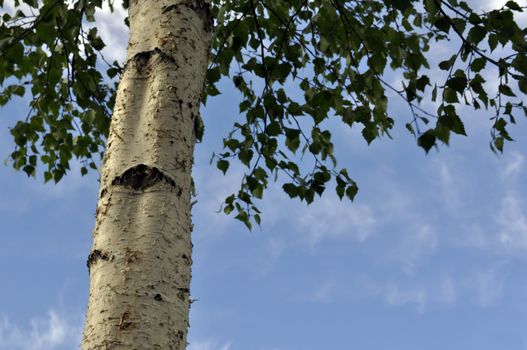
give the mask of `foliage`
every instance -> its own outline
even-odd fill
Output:
[[[348,127],[360,128],[367,143],[390,133],[396,119],[388,108],[387,91],[391,90],[408,104],[406,128],[416,137],[418,145],[428,152],[440,143],[448,144],[452,133],[466,135],[459,109],[463,104],[475,109],[486,108],[491,115],[491,149],[502,153],[506,141],[511,141],[507,126],[515,123],[517,113],[527,114],[522,95],[527,93],[527,29],[519,27],[514,15],[526,9],[515,1],[509,1],[501,8],[485,12],[473,10],[467,2],[456,0],[213,0],[211,6],[215,24],[215,34],[203,101],[220,93],[217,84],[223,79],[231,80],[242,96],[239,107],[241,117],[224,140],[224,151],[212,157],[218,168],[226,174],[232,161],[238,160],[247,168],[239,191],[226,199],[223,209],[226,214],[233,213],[250,228],[253,222],[260,223],[260,214],[254,202],[261,198],[271,179],[283,179],[283,190],[290,196],[310,203],[332,183],[340,198],[354,199],[358,188],[346,169],[337,167],[329,121],[340,120]],[[12,155],[14,166],[32,174],[38,160],[48,165],[47,178],[52,174],[56,181],[62,176],[72,155],[85,160],[100,150],[109,125],[107,110],[111,109],[113,92],[97,69],[97,54],[104,45],[94,29],[84,32],[82,18],[93,21],[93,12],[103,1],[79,1],[69,8],[63,1],[45,1],[37,16],[21,14],[4,16],[0,29],[0,48],[3,56],[0,83],[18,81],[3,88],[2,105],[14,95],[23,96],[25,84],[32,85],[31,115],[12,129],[17,148]],[[456,52],[441,59],[437,68],[430,65],[436,59],[429,50],[447,42],[458,47]],[[387,83],[386,74],[398,74],[400,86]],[[107,72],[111,79],[121,68],[115,62]],[[427,110],[424,105],[436,105],[436,110]],[[442,81],[433,70],[444,72]],[[35,8],[36,2],[26,0],[26,4]],[[291,86],[298,87],[302,93],[300,97]]]
[[[219,94],[215,84],[223,78],[231,79],[243,97],[239,107],[246,120],[234,124],[234,129],[224,141],[225,152],[216,156],[218,168],[225,172],[235,157],[248,168],[238,193],[227,198],[224,209],[227,214],[236,209],[238,218],[250,226],[249,218],[254,211],[254,220],[259,223],[258,211],[253,204],[254,198],[261,198],[271,175],[285,174],[286,180],[283,189],[288,195],[311,203],[316,195],[321,195],[333,178],[338,196],[353,199],[358,188],[345,169],[337,168],[331,132],[325,125],[329,119],[338,119],[348,126],[361,128],[364,139],[369,143],[391,131],[395,119],[388,110],[387,90],[392,90],[407,102],[412,117],[405,127],[417,138],[418,145],[427,152],[439,142],[448,144],[451,133],[465,135],[465,129],[458,111],[460,105],[465,104],[477,109],[483,107],[492,109],[492,149],[502,152],[505,140],[512,140],[507,131],[507,124],[516,122],[513,113],[527,113],[518,92],[527,93],[526,30],[520,28],[514,20],[514,13],[524,9],[511,0],[503,8],[484,13],[474,12],[466,2],[454,0],[397,1],[279,0],[257,0],[235,1],[213,1],[213,11],[217,24],[211,64],[205,94],[211,96]],[[439,68],[446,72],[444,82],[433,82],[429,72],[430,47],[449,40],[459,43],[458,52],[439,63]],[[489,87],[482,73],[487,66],[494,66],[499,88],[495,96],[488,96]],[[304,171],[294,157],[297,152],[313,157],[312,167]],[[400,72],[401,87],[388,84],[384,77],[388,70]],[[439,106],[433,113],[421,108],[427,98]],[[295,98],[286,86],[299,86],[304,96]],[[507,56],[496,58],[491,57],[499,45]]]
[[[11,130],[15,143],[15,149],[11,154],[12,165],[17,169],[21,169],[29,175],[35,175],[38,162],[45,166],[43,174],[46,181],[53,180],[57,183],[69,169],[70,161],[73,157],[81,159],[83,164],[81,171],[85,175],[89,167],[97,169],[92,156],[103,153],[114,97],[115,88],[106,84],[100,70],[100,52],[105,45],[95,28],[86,29],[86,22],[94,22],[95,8],[102,6],[102,1],[78,1],[72,6],[62,0],[42,1],[32,0],[16,1],[10,5],[0,2],[4,10],[0,23],[0,82],[1,86],[0,107],[6,104],[15,96],[30,95],[29,112],[25,118],[21,118]],[[106,73],[111,79],[121,68],[115,61]]]

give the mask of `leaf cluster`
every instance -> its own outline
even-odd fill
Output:
[[[214,155],[213,159],[222,172],[227,172],[230,162],[237,160],[247,167],[239,191],[226,200],[224,210],[227,214],[236,210],[237,218],[250,227],[252,214],[256,223],[261,222],[253,200],[261,198],[269,183],[269,178],[282,179],[283,189],[289,196],[310,203],[332,183],[338,196],[353,200],[358,189],[345,168],[338,168],[331,128],[327,127],[329,120],[340,120],[344,127],[359,128],[366,142],[370,143],[384,135],[389,136],[397,116],[388,111],[388,92],[396,93],[409,107],[403,114],[407,119],[406,128],[417,138],[417,144],[427,152],[440,143],[449,144],[451,133],[465,135],[465,127],[458,110],[464,104],[476,109],[484,107],[492,110],[492,150],[503,151],[504,140],[512,140],[505,126],[514,121],[513,110],[526,111],[520,93],[526,93],[526,30],[520,28],[514,19],[514,13],[525,10],[515,2],[510,0],[503,8],[484,13],[475,11],[463,0],[381,0],[361,1],[321,0],[219,0],[211,2],[216,26],[212,61],[208,70],[204,99],[220,94],[217,84],[223,79],[230,79],[241,93],[239,109],[242,118],[224,140],[224,152]],[[442,42],[460,46],[455,55],[441,59],[438,67],[431,67],[432,56],[430,48]],[[489,97],[489,84],[482,74],[492,67],[499,83],[497,94]],[[400,76],[399,86],[388,83],[386,75],[396,71]],[[429,111],[425,106],[434,104],[438,109]]]
[[[95,11],[102,6],[102,0],[81,0],[73,3],[63,0],[26,0],[22,1],[16,0],[12,10],[0,0],[0,5],[5,10],[0,20],[0,106],[7,104],[14,97],[29,98],[29,110],[26,116],[22,116],[10,130],[15,142],[15,148],[10,157],[13,166],[34,177],[38,164],[44,165],[43,174],[45,181],[59,181],[70,168],[70,162],[73,157],[80,159],[83,165],[81,169],[82,174],[86,174],[89,168],[97,169],[94,155],[102,155],[114,101],[115,86],[107,82],[119,73],[121,68],[118,63],[108,64],[107,78],[101,72],[101,51],[105,45],[98,33],[97,28],[88,25],[95,20]]]
[[[239,105],[240,116],[225,139],[223,151],[213,155],[213,161],[224,174],[233,162],[240,162],[246,168],[239,190],[226,199],[222,210],[228,214],[232,213],[249,227],[262,221],[255,201],[262,198],[270,183],[278,181],[288,196],[310,203],[332,186],[339,197],[353,200],[359,189],[347,169],[338,166],[332,125],[358,129],[368,144],[385,135],[389,137],[396,120],[402,122],[426,153],[440,144],[449,144],[452,134],[466,135],[461,106],[488,110],[490,114],[491,150],[502,152],[506,141],[512,141],[508,126],[515,123],[518,113],[527,114],[523,100],[527,90],[527,29],[518,26],[514,16],[526,9],[516,1],[508,1],[503,7],[486,12],[473,10],[466,1],[453,0],[210,0],[215,32],[202,102],[221,93],[218,84],[222,79],[231,81],[242,96]],[[116,91],[112,79],[118,77],[122,68],[117,62],[107,64],[100,52],[104,44],[96,29],[89,26],[103,0],[43,0],[15,0],[13,10],[0,1],[3,10],[0,22],[0,106],[17,97],[30,98],[30,112],[11,129],[16,146],[11,158],[14,167],[34,176],[38,163],[45,164],[44,179],[59,181],[68,169],[73,156],[82,160],[84,173],[95,167],[94,156],[102,153]],[[393,111],[387,107],[389,94],[397,96],[409,107],[404,111]],[[456,49],[442,57],[431,48],[447,46]],[[392,83],[394,74],[400,81]]]

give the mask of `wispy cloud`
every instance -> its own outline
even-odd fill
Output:
[[[426,279],[421,276],[417,276],[413,278],[396,278],[388,282],[383,282],[369,279],[364,285],[366,286],[364,290],[370,297],[382,300],[387,306],[396,307],[408,307],[413,308],[419,313],[425,313],[428,308],[449,307],[459,303],[472,304],[479,307],[488,307],[497,304],[505,292],[505,279],[503,273],[503,262],[486,268],[470,271],[452,272]]]
[[[463,205],[463,201],[461,199],[459,195],[460,191],[459,190],[461,186],[458,182],[461,180],[457,173],[459,173],[459,169],[454,169],[453,163],[444,160],[436,162],[438,170],[437,172],[438,176],[438,181],[440,189],[439,193],[440,193],[442,197],[445,210],[451,213],[459,212]]]
[[[460,298],[460,294],[467,293],[474,290],[474,286],[461,286],[459,281],[449,274],[446,274],[430,280],[426,280],[421,276],[416,279],[412,280],[401,279],[397,278],[389,282],[384,282],[369,280],[366,284],[365,291],[372,297],[381,299],[387,305],[393,307],[408,307],[412,308],[419,313],[425,313],[428,307],[448,307],[456,304]]]
[[[198,341],[190,342],[190,343],[188,347],[188,350],[230,350],[231,348],[232,343],[228,342],[223,344],[219,344],[219,342],[212,340],[196,340]]]
[[[286,240],[282,238],[278,237],[271,237],[266,237],[265,244],[264,253],[255,261],[254,266],[251,267],[254,277],[259,278],[264,276],[268,276],[273,270],[288,248]]]
[[[399,286],[394,284],[390,284],[384,289],[384,294],[385,302],[390,305],[398,306],[403,305],[414,305],[417,309],[419,313],[424,313],[427,300],[427,293],[423,287],[402,288]]]
[[[327,281],[318,286],[311,294],[307,296],[306,301],[318,303],[331,303],[333,300],[333,294],[335,289],[335,285],[333,282]]]
[[[515,150],[508,155],[505,167],[504,175],[508,177],[512,176],[517,175],[522,171],[525,160],[525,157],[519,152]]]
[[[364,242],[374,234],[374,228],[377,222],[374,216],[373,211],[369,206],[363,204],[351,203],[344,201],[332,200],[329,196],[319,200],[308,208],[304,209],[296,218],[299,222],[299,231],[308,234],[310,247],[315,247],[324,240],[347,239],[352,239],[358,242]]]
[[[429,256],[436,252],[438,244],[438,240],[435,228],[432,226],[425,223],[420,223],[417,220],[409,229],[408,233],[404,235],[398,254],[400,254],[400,259],[403,264],[403,270],[407,273],[412,273],[416,268],[419,261],[425,257]]]
[[[527,249],[527,216],[524,211],[524,203],[515,194],[508,194],[503,198],[499,212],[496,219],[499,229],[499,241],[505,248],[514,250],[521,249]]]
[[[481,306],[485,307],[493,305],[498,302],[501,297],[503,293],[504,287],[504,279],[502,275],[500,275],[500,271],[499,267],[495,267],[487,270],[479,272],[472,280],[473,287],[475,291],[477,304]]]
[[[458,288],[454,279],[450,276],[445,276],[441,280],[437,289],[438,294],[437,297],[438,301],[444,304],[450,305],[454,304],[457,300],[458,296]]]
[[[47,350],[74,349],[79,347],[82,329],[82,322],[80,317],[70,317],[60,314],[53,310],[49,310],[47,317],[37,317],[31,320],[29,327],[25,328],[20,327],[14,324],[5,316],[0,318],[0,350]]]

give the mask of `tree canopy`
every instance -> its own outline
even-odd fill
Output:
[[[249,227],[261,220],[255,201],[261,199],[270,181],[280,181],[289,196],[310,203],[329,186],[334,187],[339,197],[353,200],[359,188],[346,169],[337,164],[329,120],[343,121],[342,127],[359,128],[366,142],[370,143],[384,135],[389,136],[395,122],[403,123],[426,153],[441,144],[448,144],[452,133],[466,135],[461,109],[464,105],[488,111],[491,150],[502,153],[506,141],[512,141],[507,128],[520,116],[527,114],[523,99],[527,91],[527,29],[518,26],[515,16],[527,8],[516,1],[508,1],[500,8],[484,11],[467,2],[455,0],[382,0],[360,1],[326,0],[214,0],[209,4],[214,20],[214,37],[202,102],[221,93],[218,83],[223,79],[231,81],[241,93],[240,115],[224,142],[224,150],[213,155],[213,161],[224,174],[232,162],[239,161],[246,167],[239,191],[226,198],[223,209],[226,214],[233,213]],[[96,158],[102,155],[114,101],[116,82],[123,67],[121,62],[107,62],[101,52],[105,45],[94,24],[96,10],[102,7],[103,0],[81,0],[73,2],[62,0],[14,0],[0,4],[4,10],[0,24],[0,104],[5,105],[15,96],[30,97],[29,114],[10,129],[16,145],[11,157],[12,166],[34,176],[42,166],[45,180],[59,181],[69,169],[73,158],[82,161],[82,174],[97,167]],[[388,92],[407,102],[407,110],[394,112],[389,109]],[[430,49],[447,42],[455,50],[440,58],[437,67],[430,63],[440,57]],[[203,125],[196,125],[199,138],[203,133]],[[398,84],[386,78],[390,74],[398,78]]]

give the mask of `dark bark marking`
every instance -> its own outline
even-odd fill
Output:
[[[183,115],[183,100],[179,99],[178,102],[179,106],[180,114]]]
[[[202,141],[204,130],[204,126],[199,113],[195,115],[192,112],[193,122],[193,130],[195,138],[197,143],[201,143]]]
[[[189,266],[192,265],[192,260],[188,255],[184,254],[180,257],[184,260],[185,264]]]
[[[164,182],[167,183],[177,191],[177,195],[181,196],[182,190],[171,177],[168,176],[156,167],[151,167],[144,164],[140,164],[130,168],[121,175],[114,178],[111,184],[114,186],[122,186],[130,188],[137,191],[143,191],[155,185],[160,182]]]
[[[129,264],[139,260],[139,255],[142,254],[138,251],[134,251],[126,247],[125,250],[125,259],[127,264]]]
[[[178,298],[183,301],[185,301],[188,295],[189,297],[190,295],[190,289],[188,288],[177,288],[178,294]]]
[[[162,294],[157,293],[156,295],[155,293],[154,299],[157,301],[163,301],[163,299],[161,295]]]
[[[207,32],[212,32],[214,23],[209,3],[204,0],[187,0],[177,4],[166,6],[161,9],[163,14],[170,11],[175,11],[181,6],[185,6],[193,10],[203,21],[203,29]]]
[[[130,319],[131,318],[131,314],[129,310],[126,310],[122,315],[120,320],[119,327],[120,330],[126,330],[132,328],[134,324],[133,323]]]
[[[111,256],[107,253],[97,249],[94,249],[89,255],[87,259],[87,264],[88,270],[90,270],[92,265],[98,260],[109,261]]]
[[[144,51],[136,53],[135,55],[126,62],[124,69],[125,71],[129,67],[131,62],[135,63],[140,67],[146,67],[150,61],[153,56],[157,55],[163,60],[169,61],[177,66],[176,60],[170,55],[164,52],[160,49],[156,47],[152,50]]]

